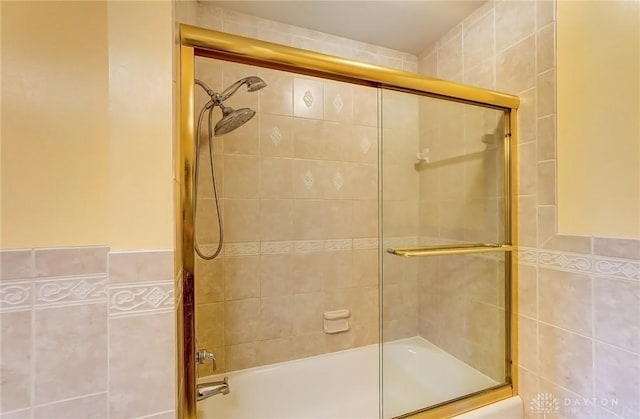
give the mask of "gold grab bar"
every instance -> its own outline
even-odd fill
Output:
[[[451,255],[477,253],[513,251],[513,247],[510,245],[505,245],[486,243],[470,243],[466,244],[432,245],[427,246],[392,248],[385,250],[389,253],[398,256],[408,257],[425,256]]]

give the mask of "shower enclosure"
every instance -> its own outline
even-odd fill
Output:
[[[245,38],[183,25],[181,29],[180,74],[180,142],[176,165],[180,174],[178,212],[182,217],[178,230],[183,277],[179,298],[179,402],[182,417],[221,418],[246,417],[399,417],[417,414],[421,417],[447,417],[517,394],[515,371],[514,286],[511,159],[518,101],[516,97]],[[218,125],[212,138],[197,126]],[[209,103],[224,96],[219,111]],[[200,109],[213,111],[208,117],[198,118]]]

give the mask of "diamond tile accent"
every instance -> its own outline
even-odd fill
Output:
[[[312,188],[315,182],[315,179],[312,173],[308,170],[305,174],[303,178],[303,182],[304,182],[306,188],[309,190]]]
[[[148,283],[126,284],[115,286],[109,290],[109,312],[110,316],[115,316],[131,314],[139,312],[147,312],[161,310],[168,310],[174,308],[174,286],[173,281],[162,281],[164,282]]]
[[[303,100],[308,109],[309,108],[312,106],[312,105],[314,101],[313,95],[312,94],[308,89],[303,96]]]
[[[36,306],[60,305],[91,301],[99,301],[107,298],[107,279],[105,276],[85,277],[78,277],[60,278],[48,280],[42,280],[36,281],[35,286],[36,290],[35,297],[35,302]]]
[[[271,140],[276,147],[282,142],[283,138],[282,132],[281,131],[278,126],[274,126],[271,131],[270,136]]]
[[[85,281],[81,280],[77,285],[72,288],[72,292],[82,299],[86,298],[88,295],[93,289],[93,287]]]
[[[335,99],[334,97],[333,106],[335,111],[339,114],[343,108],[344,107],[344,103],[340,95],[336,95]]]
[[[336,173],[333,178],[333,182],[335,187],[338,192],[342,188],[344,184],[344,180],[340,172],[336,172]]]
[[[143,297],[144,301],[145,300],[155,307],[158,307],[169,295],[158,287],[154,287],[150,292]]]
[[[635,280],[640,280],[640,262],[632,260],[607,258],[598,258],[595,263],[595,272],[602,275],[615,276],[626,279]]]

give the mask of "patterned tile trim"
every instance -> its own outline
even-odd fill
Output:
[[[248,243],[230,243],[226,244],[224,248],[224,252],[225,256],[239,256],[256,255],[260,254],[260,242],[250,242]]]
[[[354,249],[358,250],[363,249],[376,249],[378,246],[378,238],[361,238],[359,239],[342,239],[320,240],[280,241],[252,242],[244,243],[229,243],[225,245],[225,256],[244,256],[264,254],[276,254],[305,253],[329,251],[346,251]],[[413,238],[404,239],[404,241],[415,239]]]
[[[260,246],[260,250],[262,254],[282,254],[291,253],[294,247],[294,243],[290,241],[276,241],[272,242],[261,242]]]
[[[9,281],[0,283],[0,313],[5,312],[25,310],[30,309],[33,304],[33,281],[28,280],[26,281]]]
[[[132,284],[120,284],[113,286],[109,289],[109,313],[110,317],[134,314],[173,310],[174,306],[174,285],[173,281],[164,281],[162,282],[147,282]]]
[[[549,268],[614,277],[623,279],[640,281],[640,260],[593,256],[586,254],[582,254],[552,251],[528,248],[518,248],[518,259],[520,263],[525,264],[537,265]]]
[[[538,251],[538,265],[547,267],[583,273],[588,273],[592,272],[592,259],[590,255],[580,254],[575,254],[562,252]]]
[[[353,239],[340,239],[336,240],[325,240],[325,250],[329,251],[333,251],[350,250],[353,248]]]
[[[362,238],[360,239],[354,239],[353,242],[353,248],[354,250],[377,249],[378,247],[378,239],[376,238]]]
[[[640,280],[640,261],[636,261],[624,259],[620,259],[596,257],[594,264],[594,270],[596,274],[600,275],[613,276],[631,280]]]
[[[296,241],[294,245],[294,252],[299,253],[320,252],[324,250],[325,246],[324,245],[324,241],[320,240],[308,240],[306,241]]]
[[[537,249],[519,247],[517,250],[518,259],[519,263],[535,265],[538,261]]]
[[[107,275],[96,275],[94,276],[85,276],[60,278],[41,280],[35,281],[35,307],[47,307],[83,303],[106,302],[107,296]]]

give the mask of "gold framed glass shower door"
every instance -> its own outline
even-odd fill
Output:
[[[381,214],[382,386],[383,417],[396,417],[431,408],[461,398],[511,384],[510,328],[508,287],[511,276],[511,220],[507,209],[509,200],[510,132],[508,111],[456,102],[382,88],[380,111],[381,117],[381,144],[380,165],[381,193],[380,210]]]
[[[505,219],[503,245],[508,246],[514,243],[511,215],[514,211],[511,202],[512,191],[511,149],[514,144],[516,115],[519,99],[514,96],[366,64],[327,55],[185,25],[180,25],[179,47],[176,48],[179,72],[178,138],[176,142],[176,231],[177,235],[176,266],[182,270],[182,279],[177,286],[176,293],[178,316],[178,366],[177,383],[178,417],[196,418],[195,370],[194,269],[193,161],[194,157],[194,57],[198,55],[216,57],[231,61],[255,64],[260,66],[370,86],[391,88],[453,102],[473,104],[505,112],[505,124],[509,126],[511,135],[505,142],[504,213],[508,215]],[[505,357],[511,361],[506,364],[506,382],[495,388],[436,407],[419,415],[427,417],[448,417],[517,394],[517,386],[513,358],[516,352],[514,335],[516,336],[513,305],[516,300],[513,271],[505,268],[505,321],[508,325],[509,337],[505,337],[507,344]],[[505,267],[512,267],[511,252],[507,251],[504,258]]]

